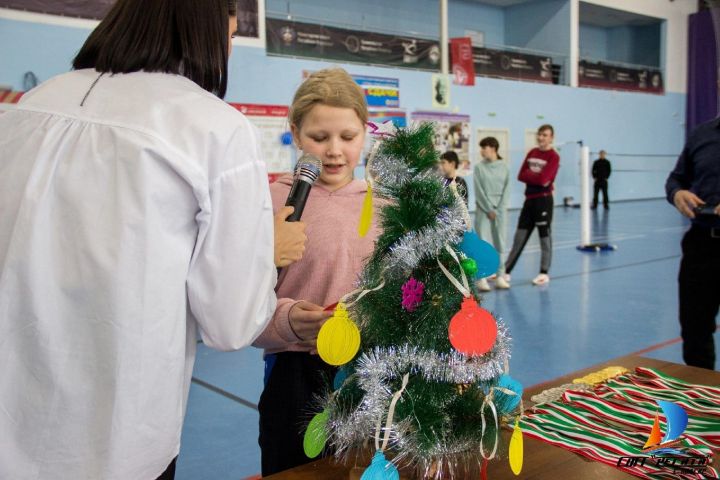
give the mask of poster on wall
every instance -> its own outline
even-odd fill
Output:
[[[404,110],[392,108],[369,108],[368,117],[368,122],[380,127],[383,123],[390,122],[397,128],[403,128],[407,126],[407,116]],[[367,160],[366,156],[370,151],[375,140],[375,136],[367,134],[365,140],[364,153],[360,162],[359,165],[365,165]]]
[[[354,81],[363,89],[367,103],[369,108],[378,107],[386,107],[397,108],[400,104],[400,94],[399,79],[394,78],[369,76],[350,74]],[[303,70],[302,75],[303,80],[307,79],[314,71]]]
[[[471,168],[469,154],[469,147],[471,135],[470,122],[470,115],[437,112],[419,111],[411,113],[411,124],[415,125],[422,122],[429,122],[433,123],[435,127],[434,146],[437,153],[440,154],[450,150],[455,151],[458,155],[460,162],[459,175],[464,176],[471,173]]]
[[[662,71],[654,69],[622,67],[604,64],[600,62],[592,62],[580,60],[578,71],[578,86],[583,87],[592,87],[606,89],[631,91],[658,94],[664,94]]]
[[[245,115],[252,124],[257,127],[260,134],[260,145],[269,174],[270,183],[274,181],[283,174],[292,172],[293,164],[293,146],[284,144],[282,138],[289,130],[287,118],[289,108],[286,106],[231,103],[229,104]]]
[[[407,126],[407,116],[405,111],[400,109],[382,108],[369,108],[369,113],[368,120],[378,125],[386,122],[391,121],[395,127],[401,128]]]
[[[510,132],[509,128],[485,127],[478,127],[476,130],[476,139],[475,144],[478,149],[478,155],[475,160],[476,162],[481,159],[479,143],[486,137],[493,137],[498,141],[499,147],[497,151],[498,155],[510,165]]]
[[[394,107],[396,108],[400,106],[400,98],[399,79],[393,78],[353,75],[352,77],[358,85],[362,88],[365,93],[368,107]]]
[[[442,74],[433,74],[431,77],[431,90],[432,104],[433,108],[441,108],[445,109],[450,107],[450,83],[447,76]]]
[[[237,12],[238,28],[234,35],[249,38],[259,38],[258,7],[258,0],[237,0]]]

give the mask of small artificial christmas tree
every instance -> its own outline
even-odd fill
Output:
[[[346,296],[318,335],[318,352],[326,362],[341,366],[333,390],[324,401],[324,410],[312,420],[306,433],[306,451],[310,456],[319,454],[326,440],[340,459],[375,444],[376,455],[362,478],[397,478],[396,466],[413,468],[422,478],[469,478],[477,474],[487,460],[497,456],[500,426],[513,422],[521,410],[521,387],[505,374],[510,353],[510,340],[506,327],[477,305],[478,294],[472,279],[478,268],[484,277],[496,270],[499,258],[493,248],[468,231],[468,210],[452,184],[448,186],[437,170],[437,155],[432,145],[433,129],[430,123],[411,129],[400,129],[376,143],[368,161],[369,182],[376,197],[384,200],[380,213],[382,232],[361,276],[359,289]],[[515,459],[512,444],[509,452],[514,471],[522,460],[520,430],[515,431]],[[361,225],[368,226],[367,211]],[[383,455],[387,448],[392,464]]]

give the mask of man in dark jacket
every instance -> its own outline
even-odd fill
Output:
[[[690,229],[686,232],[682,241],[682,256],[678,278],[679,286],[679,317],[683,342],[683,359],[687,365],[714,370],[716,357],[713,335],[717,328],[716,319],[720,305],[717,284],[720,273],[720,185],[717,180],[720,176],[720,117],[699,126],[688,138],[684,149],[666,183],[667,199],[685,216],[693,220]]]
[[[608,192],[608,179],[611,174],[611,166],[609,161],[605,157],[606,153],[603,149],[599,151],[600,158],[595,160],[592,167],[592,174],[594,181],[594,189],[592,209],[597,209],[599,191],[602,190],[603,196],[603,204],[606,211],[609,207]]]

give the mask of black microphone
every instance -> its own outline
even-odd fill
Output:
[[[304,153],[298,161],[295,169],[294,180],[285,205],[294,207],[294,212],[285,220],[289,222],[295,222],[300,220],[302,214],[308,197],[313,184],[320,175],[322,167],[322,162],[316,157],[310,154]]]

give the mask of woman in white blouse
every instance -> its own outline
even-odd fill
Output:
[[[195,354],[197,330],[206,344],[225,351],[249,345],[263,330],[275,309],[274,229],[266,169],[259,151],[257,135],[245,117],[221,100],[226,90],[231,33],[237,24],[234,0],[119,0],[89,37],[75,59],[72,72],[51,79],[25,95],[17,109],[0,117],[0,312],[0,479],[134,480],[172,478]],[[303,226],[285,224],[287,236],[283,264],[302,255]]]

